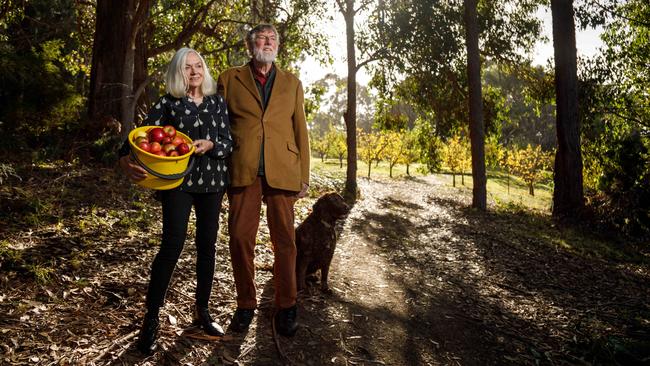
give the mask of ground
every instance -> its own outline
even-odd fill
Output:
[[[97,177],[94,181],[104,187],[99,197],[92,189],[76,186],[69,176],[60,196],[73,194],[93,196],[90,204],[73,209],[60,208],[69,215],[72,210],[87,218],[73,223],[63,220],[26,230],[25,223],[7,222],[1,238],[4,244],[0,281],[0,362],[5,364],[186,365],[424,365],[648,364],[650,360],[650,275],[647,262],[613,261],[578,254],[570,250],[570,243],[562,243],[563,231],[542,214],[527,211],[505,212],[491,206],[487,213],[470,209],[471,198],[467,192],[450,187],[435,176],[404,179],[359,179],[361,197],[345,220],[339,222],[339,238],[330,276],[331,294],[322,293],[315,284],[298,297],[300,329],[292,339],[272,335],[272,256],[265,226],[261,227],[256,258],[260,307],[248,332],[240,335],[229,330],[223,339],[206,339],[192,327],[194,247],[189,239],[162,310],[161,351],[146,359],[133,346],[141,319],[150,263],[155,254],[159,231],[157,203],[137,190],[128,194]],[[235,308],[233,284],[226,241],[228,232],[222,227],[218,245],[218,260],[211,306],[212,313],[226,329]],[[307,215],[316,195],[297,205],[297,223]],[[93,181],[91,172],[81,172],[84,181]],[[22,203],[15,199],[5,206],[14,209]],[[67,178],[57,177],[50,187]],[[129,199],[142,200],[136,206]]]

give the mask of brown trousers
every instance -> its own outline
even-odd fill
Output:
[[[269,230],[274,252],[274,275],[275,303],[278,308],[287,308],[293,306],[296,302],[297,293],[295,268],[296,254],[294,220],[294,204],[296,200],[296,192],[272,188],[268,185],[263,177],[258,176],[253,184],[243,187],[232,187],[228,189],[229,209],[229,218],[228,223],[230,239],[229,245],[237,295],[237,307],[247,309],[254,309],[257,305],[255,281],[255,268],[254,261],[256,237],[259,225],[260,213],[262,201],[267,204],[267,217]]]

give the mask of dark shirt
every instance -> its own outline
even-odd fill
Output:
[[[262,104],[264,110],[267,108],[273,86],[276,73],[275,65],[273,64],[270,71],[265,75],[258,71],[254,66],[253,62],[251,60],[250,67],[253,73],[253,77],[261,97],[263,103]],[[262,142],[260,156],[260,160],[258,170],[258,175],[264,175],[264,143],[262,139]]]
[[[171,125],[181,132],[188,136],[193,140],[206,139],[214,142],[214,148],[208,151],[203,155],[194,155],[195,162],[192,170],[177,189],[182,191],[196,193],[223,191],[230,181],[226,160],[232,151],[232,140],[226,104],[221,96],[204,96],[202,103],[198,106],[187,97],[179,98],[166,94],[159,99],[150,109],[143,124],[156,126]],[[120,150],[120,156],[129,155],[130,147],[127,140]]]

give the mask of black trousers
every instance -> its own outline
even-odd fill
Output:
[[[224,192],[206,193],[188,193],[177,190],[161,191],[163,222],[163,229],[161,246],[152,264],[150,280],[147,295],[147,309],[157,314],[158,310],[164,303],[166,293],[177,262],[184,246],[191,209],[194,205],[196,220],[196,238],[195,242],[197,250],[196,267],[196,275],[197,283],[195,295],[196,307],[207,307],[212,288],[215,266],[216,242],[218,230],[218,220]]]

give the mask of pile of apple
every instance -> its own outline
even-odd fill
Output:
[[[155,127],[146,132],[142,130],[137,131],[134,135],[134,141],[135,145],[142,150],[158,156],[169,157],[182,156],[189,153],[191,149],[187,141],[182,137],[176,133],[176,129],[170,125],[166,125],[162,127]]]

